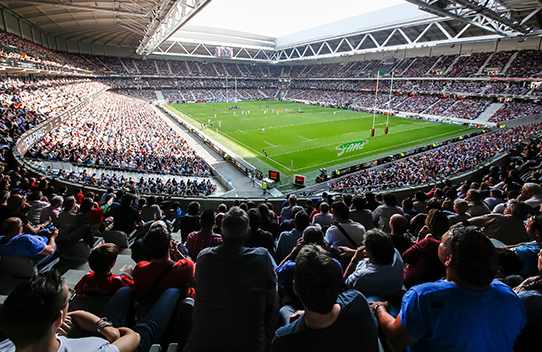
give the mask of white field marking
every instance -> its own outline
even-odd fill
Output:
[[[269,160],[276,164],[284,168],[289,168],[289,166],[284,165],[269,157],[265,157],[265,155],[264,154],[245,144],[241,142],[236,139],[225,133],[223,134],[233,141],[251,151],[256,155],[259,155],[266,159],[263,160]],[[295,172],[298,169],[294,169]]]
[[[262,141],[270,146],[268,148],[278,147],[276,146],[278,145],[275,145],[264,140]]]
[[[246,131],[244,131],[239,129],[235,132],[239,132],[245,134],[246,134]]]

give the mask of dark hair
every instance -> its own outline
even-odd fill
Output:
[[[348,207],[344,202],[340,201],[335,201],[337,202],[333,202],[331,206],[333,214],[340,217],[341,220],[348,220],[349,218],[349,211]]]
[[[323,243],[324,235],[320,227],[315,226],[309,226],[303,231],[303,235],[302,235],[305,246],[307,244],[313,243],[319,245],[323,245]]]
[[[305,210],[300,210],[295,214],[294,223],[297,230],[302,231],[307,227],[308,227],[310,223],[309,216]]]
[[[0,312],[0,327],[2,331],[18,348],[22,347],[26,347],[40,340],[49,332],[54,321],[59,315],[67,300],[67,296],[64,292],[64,280],[56,270],[52,270],[22,282],[9,294]]]
[[[392,263],[394,258],[395,252],[394,246],[390,236],[384,232],[378,229],[372,229],[367,232],[365,238],[365,245],[367,250],[370,251],[377,265],[388,265]]]
[[[242,244],[248,236],[249,220],[248,214],[240,208],[233,206],[224,216],[222,223],[222,238],[225,243]]]
[[[425,223],[428,227],[431,233],[435,238],[440,239],[448,230],[450,228],[449,221],[446,214],[442,210],[436,209],[430,209],[425,220]]]
[[[397,200],[395,196],[391,193],[386,193],[382,196],[385,204],[389,206],[394,206],[397,204]]]
[[[195,201],[189,203],[187,211],[189,215],[198,215],[198,214],[200,210],[200,206],[199,202]]]
[[[249,221],[251,232],[254,233],[259,229],[261,222],[262,217],[261,214],[258,209],[253,209],[248,210]]]
[[[482,288],[490,284],[496,275],[498,268],[497,252],[491,241],[475,226],[454,226],[447,234],[444,239],[444,246],[446,253],[451,256],[450,264],[460,279],[473,286]]]
[[[153,259],[163,257],[167,252],[168,254],[171,237],[168,231],[161,226],[152,227],[148,232],[143,239],[143,244],[147,251],[147,252]]]
[[[209,209],[210,210],[206,210],[201,214],[200,219],[201,227],[204,228],[209,229],[213,227],[214,225],[215,219],[215,215],[213,210]]]
[[[110,268],[116,260],[119,253],[119,249],[118,246],[112,243],[105,243],[98,246],[92,250],[90,254],[88,259],[88,263],[91,269],[95,272],[99,274],[103,274],[108,273]]]
[[[367,202],[367,199],[365,198],[366,197],[361,195],[357,195],[352,198],[352,203],[355,209],[360,210],[364,208]]]
[[[332,310],[334,305],[341,290],[343,280],[341,270],[338,264],[332,259],[330,254],[320,246],[314,244],[310,244],[303,247],[296,258],[295,275],[294,285],[297,293],[305,308],[320,314],[327,314]]]

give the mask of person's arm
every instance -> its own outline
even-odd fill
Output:
[[[46,246],[39,254],[41,255],[48,256],[52,255],[55,251],[56,247],[56,238],[58,235],[59,230],[55,228]]]
[[[398,350],[403,350],[405,347],[410,346],[418,340],[407,332],[401,321],[400,314],[395,318],[387,312],[388,302],[371,302],[370,305],[374,313],[380,327],[389,342]]]
[[[365,246],[359,246],[355,252],[344,273],[344,279],[347,279],[355,270],[358,264],[362,259],[366,258],[365,251]]]
[[[115,342],[111,343],[116,346],[119,350],[119,352],[133,352],[138,347],[140,340],[140,335],[136,332],[126,327],[122,327],[118,329],[120,334],[120,338],[118,338]]]
[[[415,244],[405,251],[402,256],[403,261],[408,264],[412,264],[416,262],[420,256],[421,252],[421,248],[420,245],[423,241],[423,240]]]
[[[295,261],[297,255],[303,246],[304,244],[303,238],[302,237],[297,240],[296,245],[288,255],[281,261],[279,265],[281,265],[290,260]]]

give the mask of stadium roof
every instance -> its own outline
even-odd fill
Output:
[[[542,21],[542,0],[405,0],[382,0],[377,4],[402,4],[367,14],[360,12],[369,7],[366,1],[337,0],[332,3],[321,0],[298,0],[282,6],[284,0],[277,0],[271,3],[259,0],[142,0],[0,0],[0,6],[15,16],[53,36],[70,40],[104,45],[137,48],[137,53],[143,55],[154,54],[215,57],[215,46],[232,47],[232,58],[271,61],[285,61],[342,55],[358,54],[363,52],[431,45],[459,43],[463,41],[494,40],[500,38],[539,34]],[[305,4],[301,10],[292,6]],[[255,27],[261,23],[264,30]],[[322,19],[316,15],[326,14]]]

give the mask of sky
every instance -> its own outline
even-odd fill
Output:
[[[213,0],[189,21],[189,25],[205,26],[239,31],[273,37],[279,37],[362,14],[403,3],[406,0]]]

